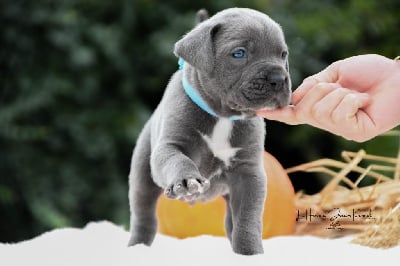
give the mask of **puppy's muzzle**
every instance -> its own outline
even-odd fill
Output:
[[[243,97],[247,102],[247,107],[260,108],[272,108],[270,109],[279,108],[288,105],[290,101],[290,82],[288,73],[282,66],[265,66],[256,72],[257,74],[252,77],[247,81],[243,82],[240,89]]]

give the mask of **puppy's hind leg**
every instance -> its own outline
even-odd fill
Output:
[[[231,243],[232,243],[232,234],[233,226],[232,209],[230,203],[230,199],[229,195],[225,195],[224,197],[226,204],[225,224],[225,231],[227,236]]]
[[[149,131],[150,127],[147,125],[138,140],[132,157],[131,168],[129,176],[129,194],[131,218],[130,217],[131,237],[128,244],[130,246],[137,244],[141,244],[151,245],[155,236],[157,228],[157,223],[155,211],[156,209],[157,200],[162,191],[152,180],[150,166],[150,136]]]

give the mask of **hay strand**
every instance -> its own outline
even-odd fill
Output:
[[[299,171],[324,173],[332,178],[321,191],[314,195],[307,195],[301,192],[296,194],[297,220],[296,234],[302,235],[307,234],[324,237],[338,237],[348,235],[355,235],[353,243],[375,247],[388,248],[400,244],[400,144],[396,157],[392,157],[368,154],[364,149],[357,152],[342,151],[343,162],[327,158],[314,161],[286,169],[289,174]],[[368,177],[376,181],[372,185],[361,187],[360,183]],[[384,135],[400,137],[400,131],[392,131]],[[358,173],[359,175],[354,182],[348,177],[350,173]],[[366,167],[359,166],[360,162],[369,162]]]

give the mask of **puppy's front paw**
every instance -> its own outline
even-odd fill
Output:
[[[195,201],[197,197],[209,189],[210,183],[208,179],[202,178],[184,178],[178,180],[167,187],[165,191],[165,195],[169,198],[173,199],[177,199],[189,202]]]

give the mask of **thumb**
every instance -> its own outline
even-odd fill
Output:
[[[297,118],[295,114],[294,107],[295,106],[291,105],[280,109],[268,110],[259,110],[255,113],[259,116],[265,118],[269,120],[279,121],[290,125],[294,125],[301,124],[301,123]]]

